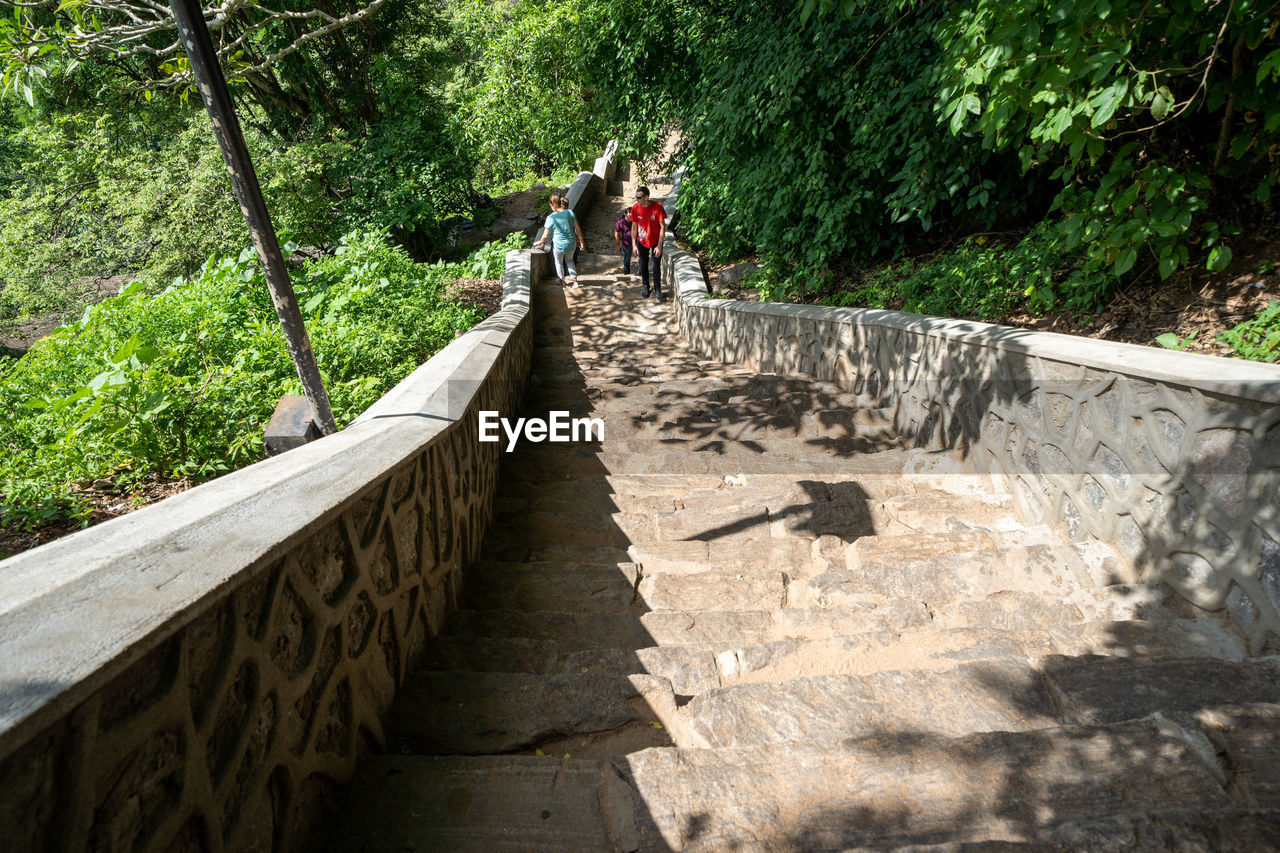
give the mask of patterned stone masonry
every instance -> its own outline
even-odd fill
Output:
[[[675,309],[683,335],[706,356],[766,371],[836,381],[863,395],[869,406],[893,408],[896,428],[917,447],[964,450],[974,470],[1004,477],[1027,521],[1058,523],[1074,538],[1097,538],[1119,547],[1150,582],[1166,582],[1194,605],[1215,611],[1225,607],[1249,637],[1253,652],[1280,648],[1280,420],[1280,367],[893,312],[710,300],[696,259],[670,240],[664,255],[667,273],[679,282]],[[679,185],[667,204],[674,207]]]

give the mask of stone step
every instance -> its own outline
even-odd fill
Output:
[[[408,850],[486,853],[535,850],[594,851],[634,850],[636,845],[630,788],[600,761],[526,756],[370,756],[362,758],[334,813],[343,816],[321,847],[334,853],[359,850],[368,853],[403,853]]]
[[[788,581],[785,573],[777,571],[748,571],[731,569],[724,571],[709,571],[685,574],[643,574],[636,588],[642,610],[636,612],[669,610],[686,611],[726,610],[731,611],[778,609],[786,605]]]
[[[929,627],[936,629],[987,628],[1015,631],[1051,630],[1080,623],[1162,618],[1164,614],[1161,591],[1142,587],[1113,587],[1079,591],[1060,599],[1019,592],[1000,593],[980,600],[962,601],[934,607],[923,602],[868,595],[841,607],[738,611],[722,610],[667,610],[646,612],[632,619],[601,620],[597,613],[571,613],[562,611],[460,610],[451,612],[443,629],[447,636],[464,637],[522,638],[551,641],[562,651],[608,648],[639,649],[654,646],[718,646],[717,651],[792,639],[819,639]]]
[[[1077,589],[1106,585],[1117,572],[1115,553],[1097,541],[1063,545],[1040,545],[993,548],[919,559],[891,560],[887,554],[874,564],[859,558],[854,569],[825,572],[791,585],[790,606],[830,606],[867,593],[926,601],[933,605],[964,599],[977,599],[999,591],[1012,590],[1061,595]]]
[[[1210,657],[1240,662],[1246,655],[1245,642],[1220,620],[1172,620],[1163,623],[1139,622],[1086,623],[1044,631],[1010,631],[987,628],[936,629],[926,624],[906,631],[874,631],[820,639],[792,639],[735,647],[713,640],[688,646],[660,645],[634,649],[598,648],[561,652],[554,641],[522,638],[436,637],[429,644],[423,665],[426,670],[545,673],[588,673],[610,675],[648,674],[669,679],[677,695],[689,696],[736,683],[776,682],[793,678],[835,674],[864,675],[887,670],[912,668],[945,671],[965,663],[1001,658],[1030,660],[1054,655],[1104,654],[1143,657]]]
[[[628,573],[625,562],[611,568],[553,565],[551,570],[544,569],[546,563],[499,563],[489,562],[481,576],[468,578],[463,589],[462,602],[464,607],[477,610],[489,609],[531,611],[566,609],[597,613],[630,613],[637,602],[635,569]],[[496,566],[506,567],[500,572]]]
[[[862,536],[848,545],[844,562],[850,571],[859,571],[863,566],[878,567],[897,561],[914,561],[1009,546],[1021,546],[1039,544],[1063,544],[1059,534],[1047,525],[1005,531],[970,529],[891,535],[874,534]]]
[[[631,534],[644,535],[646,526],[652,532],[652,521],[639,516],[616,513],[549,511],[538,509],[533,511],[496,515],[486,530],[486,541],[521,542],[533,545],[554,543],[573,546],[626,548],[631,541]]]
[[[737,537],[670,541],[641,541],[628,547],[627,554],[645,576],[700,574],[712,570],[749,574],[786,572],[796,574],[803,573],[812,559],[812,543],[798,539],[774,539],[763,536],[759,539]]]
[[[908,457],[905,450],[886,450],[864,454],[843,454],[807,445],[801,441],[723,442],[713,445],[695,439],[651,440],[637,439],[612,441],[606,429],[605,449],[583,444],[519,443],[515,452],[504,458],[503,482],[532,480],[539,482],[618,475],[642,476],[679,470],[691,474],[713,474],[738,477],[755,474],[778,474],[821,481],[833,467],[838,473],[895,475],[900,473]]]
[[[1015,530],[1025,526],[1017,516],[1011,496],[1003,494],[986,494],[958,495],[938,493],[905,495],[888,498],[871,506],[871,515],[878,534],[885,535],[928,533],[968,529]]]
[[[549,754],[558,754],[561,747],[577,739],[579,757],[592,758],[591,752],[608,756],[614,747],[632,748],[670,743],[667,732],[676,715],[672,683],[650,675],[536,674],[502,672],[414,671],[407,676],[387,717],[389,751],[406,754],[469,755],[512,753],[545,747]]]
[[[750,683],[733,685],[695,696],[682,710],[687,734],[697,740],[685,745],[720,747],[788,741],[835,744],[843,739],[896,729],[955,736],[978,731],[1019,731],[1061,724],[1116,723],[1155,714],[1187,714],[1228,704],[1280,703],[1280,659],[1264,659],[1233,662],[1206,658],[1157,659],[1085,656],[1081,657],[1049,656],[1035,664],[1007,657],[962,664],[946,671],[890,670],[862,676],[836,675],[799,678],[779,683]]]
[[[623,546],[600,546],[552,543],[530,544],[520,540],[510,541],[489,537],[482,543],[481,558],[485,562],[539,563],[608,566],[632,562]]]
[[[1143,659],[1089,656],[1081,657],[1054,656],[1041,661],[1040,668],[1065,721],[1084,724],[1117,722],[1156,713],[1191,713],[1223,705],[1248,705],[1252,703],[1280,704],[1280,656],[1229,662],[1197,657],[1177,659]]]
[[[1051,727],[1036,731],[999,731],[954,737],[911,731],[883,731],[869,737],[846,739],[827,751],[790,743],[715,749],[652,749],[616,758],[614,765],[635,790],[636,822],[641,850],[717,851],[722,850],[1094,850],[1094,846],[1054,846],[1057,840],[1095,839],[1100,836],[1069,827],[1073,824],[1114,819],[1149,825],[1153,814],[1172,812],[1177,823],[1188,813],[1215,816],[1239,810],[1202,758],[1203,738],[1158,719],[1105,727]],[[1155,851],[1166,831],[1134,847],[1114,846],[1106,849]],[[1272,829],[1253,837],[1275,837]]]
[[[794,678],[834,674],[863,675],[894,669],[946,671],[963,664],[985,660],[1032,660],[1049,656],[1110,655],[1136,657],[1179,657],[1196,656],[1240,662],[1247,656],[1245,641],[1222,620],[1200,620],[1094,622],[1043,630],[1010,631],[983,627],[944,629],[925,627],[902,631],[881,631],[824,639],[785,640],[725,650],[715,656],[720,686],[738,683],[776,682]]]
[[[609,474],[596,479],[555,477],[544,481],[529,480],[505,481],[497,504],[505,511],[520,507],[526,511],[562,509],[565,502],[591,501],[600,512],[647,511],[653,508],[674,508],[674,501],[679,501],[687,512],[716,512],[747,504],[761,504],[776,509],[824,501],[851,503],[909,494],[942,492],[967,495],[984,488],[990,479],[982,475],[905,474],[900,471],[848,471],[836,469],[813,478],[802,473],[677,473],[661,472],[634,476]],[[887,451],[906,464],[920,457],[915,452]]]
[[[708,748],[796,742],[833,747],[847,739],[889,731],[928,733],[952,737],[983,731],[1025,731],[1060,724],[1054,704],[1038,674],[1027,662],[999,658],[987,661],[963,664],[946,671],[888,670],[860,676],[832,675],[792,679],[783,682],[737,684],[696,695],[681,711],[690,741],[677,741],[677,745]]]

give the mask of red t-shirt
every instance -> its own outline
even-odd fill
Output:
[[[665,211],[662,205],[654,200],[647,207],[639,203],[634,204],[630,210],[629,216],[635,227],[635,236],[639,244],[647,248],[655,248],[660,232],[660,224],[665,221]]]

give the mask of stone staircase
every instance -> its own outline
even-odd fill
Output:
[[[1009,499],[950,457],[897,447],[887,416],[835,387],[703,362],[673,335],[667,305],[640,301],[638,277],[621,278],[611,255],[587,255],[578,291],[545,285],[535,292],[536,349],[525,414],[543,417],[551,409],[604,419],[605,441],[589,444],[524,443],[504,460],[502,489],[482,560],[467,568],[467,588],[420,669],[407,677],[380,738],[387,747],[364,759],[320,847],[335,850],[1251,850],[1280,848],[1280,659],[1251,657],[1229,625],[1140,583],[1106,545],[1066,542],[1055,530],[1020,524]],[[606,203],[587,227],[589,248],[603,246],[614,215]]]

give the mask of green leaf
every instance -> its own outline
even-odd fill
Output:
[[[1181,342],[1179,336],[1173,333],[1164,333],[1155,338],[1156,343],[1165,348],[1176,350],[1181,349]]]
[[[1114,264],[1113,271],[1116,276],[1121,276],[1131,270],[1136,261],[1138,253],[1135,248],[1130,247],[1122,251]]]
[[[1232,256],[1232,252],[1230,248],[1224,245],[1218,245],[1213,247],[1209,254],[1206,266],[1209,271],[1222,271],[1227,267],[1231,260]]]
[[[1172,93],[1167,86],[1161,86],[1156,91],[1153,98],[1151,108],[1152,118],[1157,121],[1163,120],[1167,115],[1174,99]]]

